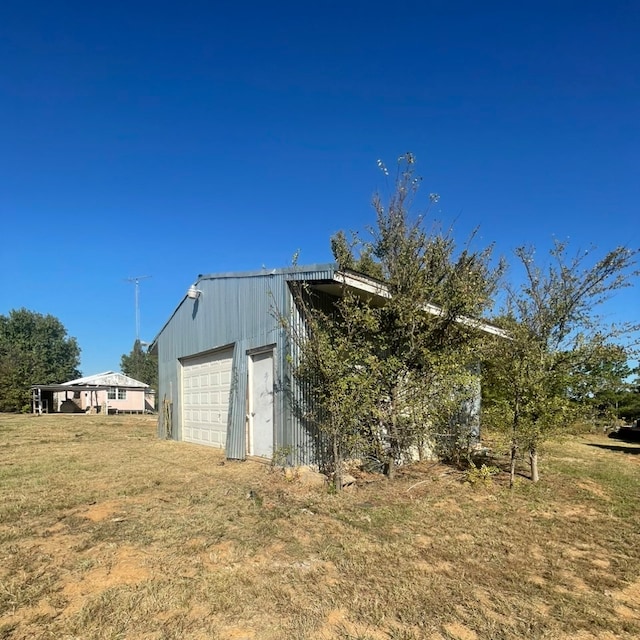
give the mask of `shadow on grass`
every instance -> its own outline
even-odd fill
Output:
[[[620,452],[629,454],[636,455],[640,454],[640,446],[632,447],[633,446],[615,445],[613,444],[609,445],[592,443],[588,443],[587,446],[599,448],[608,450],[616,452]]]

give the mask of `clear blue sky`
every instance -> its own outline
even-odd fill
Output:
[[[546,252],[554,238],[567,239],[576,250],[596,244],[603,253],[621,244],[640,247],[640,4],[636,2],[379,2],[375,1],[218,3],[207,1],[2,1],[0,11],[0,314],[21,307],[57,316],[81,345],[83,374],[119,369],[120,355],[130,351],[135,335],[134,288],[125,278],[151,274],[140,286],[141,338],[152,340],[198,274],[286,266],[299,248],[301,263],[330,262],[329,236],[339,229],[361,230],[373,221],[370,196],[384,185],[375,160],[392,165],[401,153],[413,151],[424,179],[423,195],[440,193],[438,218],[455,227],[460,242],[479,225],[478,248],[495,241],[496,253],[511,258],[513,247],[529,243]],[[621,293],[607,310],[615,320],[640,320],[638,287]]]

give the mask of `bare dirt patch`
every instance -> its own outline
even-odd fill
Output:
[[[577,487],[586,491],[587,491],[595,496],[606,500],[610,500],[610,495],[597,483],[588,479],[584,479],[576,483]]]
[[[455,640],[477,640],[478,636],[473,630],[468,628],[461,624],[456,622],[457,623],[451,623],[444,625],[445,631]]]
[[[637,581],[622,590],[612,594],[614,599],[620,603],[616,608],[616,612],[621,616],[627,619],[640,619],[640,581]]]
[[[332,640],[336,638],[359,638],[363,637],[372,640],[387,640],[389,636],[373,625],[360,624],[349,621],[347,609],[336,609],[329,612],[327,617],[323,626],[319,629],[317,637],[323,640]]]
[[[144,552],[136,548],[123,546],[116,549],[111,554],[100,556],[98,565],[81,575],[78,579],[73,581],[65,580],[60,591],[69,603],[65,609],[64,615],[70,615],[81,609],[88,597],[114,587],[125,585],[134,585],[151,578],[151,572],[147,564],[147,557]]]
[[[96,504],[91,506],[87,509],[79,514],[83,517],[88,519],[94,522],[98,522],[114,516],[118,512],[122,511],[123,507],[123,504],[121,500],[112,500]]]

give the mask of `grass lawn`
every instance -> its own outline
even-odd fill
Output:
[[[378,476],[362,476],[356,488],[339,495],[292,480],[264,463],[225,461],[219,450],[155,439],[155,420],[147,417],[64,415],[35,417],[0,414],[0,638],[21,639],[313,639],[376,640],[587,639],[640,638],[640,448],[593,435],[548,445],[541,459],[541,481],[536,487],[523,478],[510,493],[505,472],[488,482],[465,483],[465,474],[435,463],[403,468],[393,484]]]

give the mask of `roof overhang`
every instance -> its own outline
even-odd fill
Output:
[[[53,384],[38,384],[29,386],[32,390],[51,391],[59,391],[57,392],[66,391],[66,392],[73,391],[93,391],[108,390],[114,387],[108,386],[83,385]],[[140,387],[139,389],[144,389]]]
[[[154,392],[149,386],[141,387],[114,385],[80,385],[58,384],[37,384],[30,386],[30,389],[35,390],[39,389],[43,391],[54,391],[58,392],[67,391],[96,391],[109,390],[118,388],[128,390],[135,391]]]
[[[332,281],[324,281],[317,283],[310,283],[314,288],[332,295],[341,296],[344,287],[360,295],[365,295],[377,306],[383,306],[387,300],[392,297],[386,284],[376,279],[357,272],[345,271],[335,271]],[[465,316],[457,316],[456,323],[506,339],[511,339],[510,333],[485,321]],[[440,307],[428,303],[423,305],[423,309],[427,314],[435,316],[443,316],[444,312]]]

